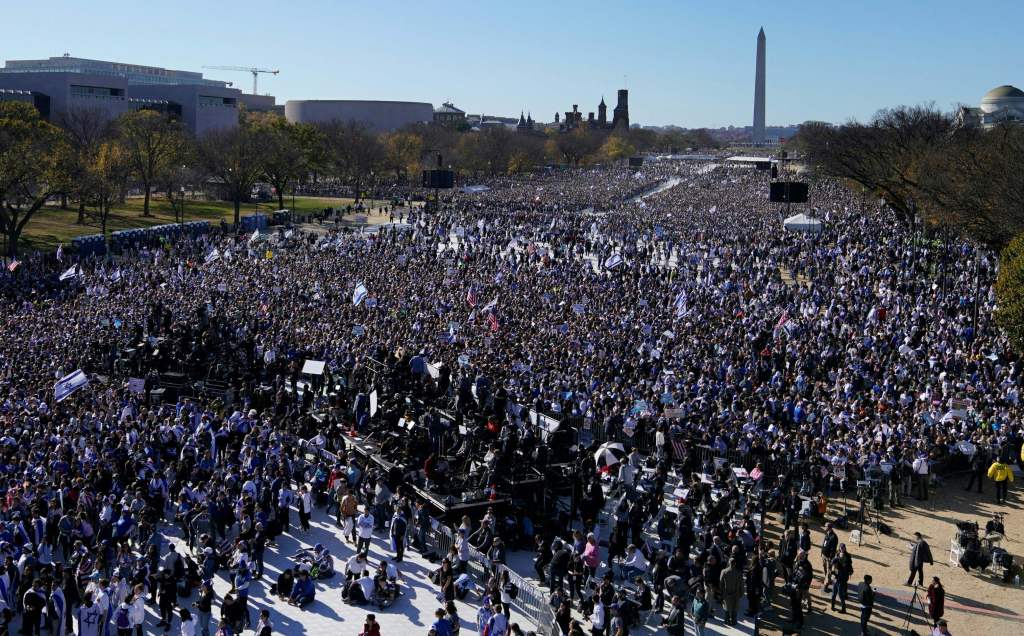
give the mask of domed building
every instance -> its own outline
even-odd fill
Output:
[[[993,88],[982,97],[979,107],[961,107],[956,116],[957,124],[963,126],[981,126],[985,128],[990,128],[1003,123],[1024,123],[1024,91],[1010,85],[1004,85]]]

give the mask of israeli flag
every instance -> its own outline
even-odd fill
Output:
[[[358,306],[364,301],[368,294],[368,290],[363,283],[359,283],[356,287],[353,293],[353,300],[352,298],[353,305]]]
[[[623,258],[618,254],[614,254],[607,258],[604,263],[604,267],[607,269],[613,269],[623,263]]]
[[[682,289],[675,299],[674,304],[676,311],[676,316],[679,317],[687,313],[687,305],[688,299],[686,291]]]
[[[76,391],[88,385],[88,379],[85,373],[80,369],[70,374],[63,377],[56,383],[54,389],[56,402],[60,402]]]
[[[486,312],[491,310],[495,308],[497,303],[497,298],[495,298],[486,305],[483,307],[482,312]]]
[[[259,229],[256,229],[250,237],[248,242],[253,243],[259,239],[260,235]]]
[[[219,259],[220,259],[221,255],[218,249],[214,248],[205,258],[205,263],[208,264],[214,262]]]
[[[74,278],[80,275],[80,271],[78,265],[74,265],[62,273],[59,278],[60,281],[64,281],[69,279]]]

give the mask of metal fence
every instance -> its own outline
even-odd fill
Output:
[[[494,567],[486,555],[471,546],[469,551],[470,557],[467,563],[467,573],[473,576],[476,586],[485,587],[492,573],[500,578],[504,572],[508,573],[509,580],[517,589],[517,594],[511,603],[517,612],[531,622],[540,634],[549,634],[553,636],[557,635],[557,627],[554,622],[554,616],[547,600],[546,594],[536,585],[503,564]],[[432,528],[428,535],[428,547],[442,559],[452,550],[455,543],[455,534],[453,530],[435,519],[432,523]]]

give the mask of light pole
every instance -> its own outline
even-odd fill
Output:
[[[185,202],[185,198],[186,190],[183,184],[180,187],[180,195],[179,224],[184,224]]]

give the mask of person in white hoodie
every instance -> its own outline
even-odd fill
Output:
[[[132,628],[137,636],[143,636],[143,626],[145,622],[145,614],[146,616],[145,603],[148,595],[145,587],[141,582],[134,587],[132,595],[130,597],[130,616]]]

